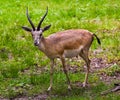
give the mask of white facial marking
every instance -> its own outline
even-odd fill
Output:
[[[42,33],[42,30],[38,31],[35,31],[31,34],[33,34],[34,43],[37,47],[39,45]]]

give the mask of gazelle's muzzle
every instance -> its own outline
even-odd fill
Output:
[[[35,40],[34,43],[35,46],[38,46],[39,45],[39,41],[37,40]]]

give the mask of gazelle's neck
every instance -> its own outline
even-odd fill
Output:
[[[38,48],[43,52],[45,52],[45,38],[43,36],[42,39],[40,41]]]

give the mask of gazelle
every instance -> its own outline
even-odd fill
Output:
[[[85,77],[85,81],[84,79],[83,86],[85,87],[87,83],[88,77],[90,66],[90,61],[88,57],[88,52],[93,40],[94,36],[96,37],[98,43],[101,44],[99,39],[96,35],[92,33],[87,30],[81,29],[72,29],[59,32],[53,34],[46,37],[43,36],[43,32],[47,30],[52,26],[50,25],[46,26],[43,28],[41,28],[41,25],[45,18],[48,12],[48,8],[47,7],[46,12],[42,18],[41,19],[36,29],[30,18],[28,14],[28,8],[26,11],[26,15],[28,20],[32,27],[32,29],[24,26],[22,28],[26,31],[30,32],[32,35],[34,41],[34,45],[38,47],[40,51],[41,51],[46,54],[47,57],[51,60],[50,77],[50,85],[48,89],[48,91],[50,91],[52,87],[53,81],[53,72],[54,60],[55,58],[59,58],[61,60],[63,68],[63,70],[66,76],[68,84],[68,89],[71,89],[71,85],[66,68],[65,62],[65,58],[71,58],[79,55],[79,56],[83,58],[83,59],[86,63],[87,67],[87,71]]]

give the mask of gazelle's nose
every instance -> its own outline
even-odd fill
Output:
[[[34,45],[37,46],[40,44],[36,41],[34,41]]]

